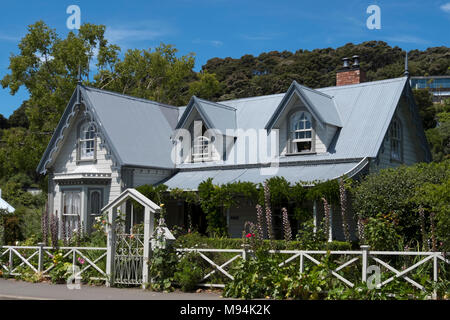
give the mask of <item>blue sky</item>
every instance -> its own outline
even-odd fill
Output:
[[[76,4],[81,8],[81,21],[107,25],[107,38],[125,51],[130,48],[148,48],[156,46],[161,42],[175,45],[181,54],[196,53],[196,71],[212,57],[229,57],[237,58],[245,54],[257,55],[261,52],[338,47],[349,42],[358,43],[369,40],[382,40],[406,50],[426,48],[436,46],[450,46],[450,0],[404,0],[368,1],[348,0],[344,1],[320,0],[313,1],[289,0],[175,0],[168,1],[142,0],[95,0],[86,1],[46,0],[9,1],[2,4],[0,24],[0,78],[7,74],[10,54],[18,52],[17,45],[26,32],[27,26],[39,20],[43,20],[63,37],[67,32],[66,23],[68,16],[66,9],[69,5]],[[27,90],[21,89],[15,96],[11,96],[8,90],[0,89],[0,113],[7,117],[27,98]],[[377,4],[381,10],[381,30],[369,30],[365,24],[370,14],[366,13],[367,6]]]

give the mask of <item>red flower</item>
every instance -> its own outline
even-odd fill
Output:
[[[254,234],[250,233],[249,232],[246,236],[246,238],[249,238],[254,237]]]

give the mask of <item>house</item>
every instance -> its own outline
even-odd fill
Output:
[[[430,152],[413,97],[408,75],[388,80],[365,82],[365,74],[359,65],[359,58],[354,56],[352,65],[350,59],[344,59],[344,66],[336,74],[337,86],[313,90],[294,81],[286,93],[215,102],[193,97],[186,107],[177,107],[84,86],[79,82],[36,170],[40,173],[49,175],[48,202],[50,210],[58,215],[64,226],[71,228],[82,224],[88,230],[103,206],[114,199],[125,189],[142,185],[165,183],[168,187],[195,191],[202,181],[212,177],[214,185],[237,181],[260,183],[273,176],[282,176],[290,182],[328,180],[344,176],[355,177],[384,168],[432,160]],[[240,237],[245,221],[255,220],[255,208],[243,202],[238,208],[232,208],[225,213],[230,236]],[[183,225],[186,217],[183,203],[167,203],[168,225]],[[329,236],[338,239],[342,236],[340,217],[336,214],[332,222],[334,233]],[[320,206],[313,204],[316,219],[322,215]],[[127,229],[133,222],[127,220]],[[123,210],[131,210],[129,206],[124,206]]]
[[[410,78],[410,84],[413,89],[428,89],[433,95],[433,102],[438,103],[442,103],[446,99],[450,99],[450,76],[416,76]]]
[[[0,214],[2,210],[3,211],[8,211],[6,212],[11,213],[15,212],[15,208],[14,208],[4,200],[3,200],[1,196],[2,196],[1,189],[0,190]]]

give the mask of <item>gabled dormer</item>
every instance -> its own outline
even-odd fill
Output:
[[[322,153],[326,153],[338,129],[342,127],[342,122],[335,102],[333,97],[318,91],[303,86],[294,81],[288,90],[274,113],[267,124],[265,129],[269,132],[274,129],[279,129],[280,149],[280,155],[296,155]]]
[[[236,126],[236,109],[228,106],[201,99],[193,96],[186,108],[176,127],[176,132],[173,137],[174,143],[178,144],[177,153],[177,162],[196,162],[217,161],[224,160],[227,152],[234,142]]]

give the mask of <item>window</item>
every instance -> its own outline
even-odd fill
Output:
[[[81,203],[81,191],[64,191],[62,195],[63,199],[63,225],[64,229],[63,234],[67,237],[71,237],[75,232],[79,231],[80,225]]]
[[[209,150],[210,146],[210,141],[207,137],[203,136],[198,136],[200,137],[195,138],[193,148],[193,159],[194,161],[198,161],[209,160],[210,158],[210,154]]]
[[[95,160],[96,152],[96,130],[94,124],[88,123],[81,127],[80,133],[79,146],[79,160]]]
[[[90,190],[89,193],[89,211],[88,222],[89,220],[88,230],[93,231],[92,228],[95,222],[95,218],[101,215],[102,203],[102,194],[100,190]]]
[[[401,125],[400,121],[396,118],[394,118],[391,124],[390,131],[389,136],[390,134],[391,154],[391,159],[399,161],[402,161],[402,132]]]
[[[290,132],[291,148],[290,152],[292,153],[313,152],[313,137],[311,116],[306,112],[301,111],[295,113],[291,116],[290,127]]]

